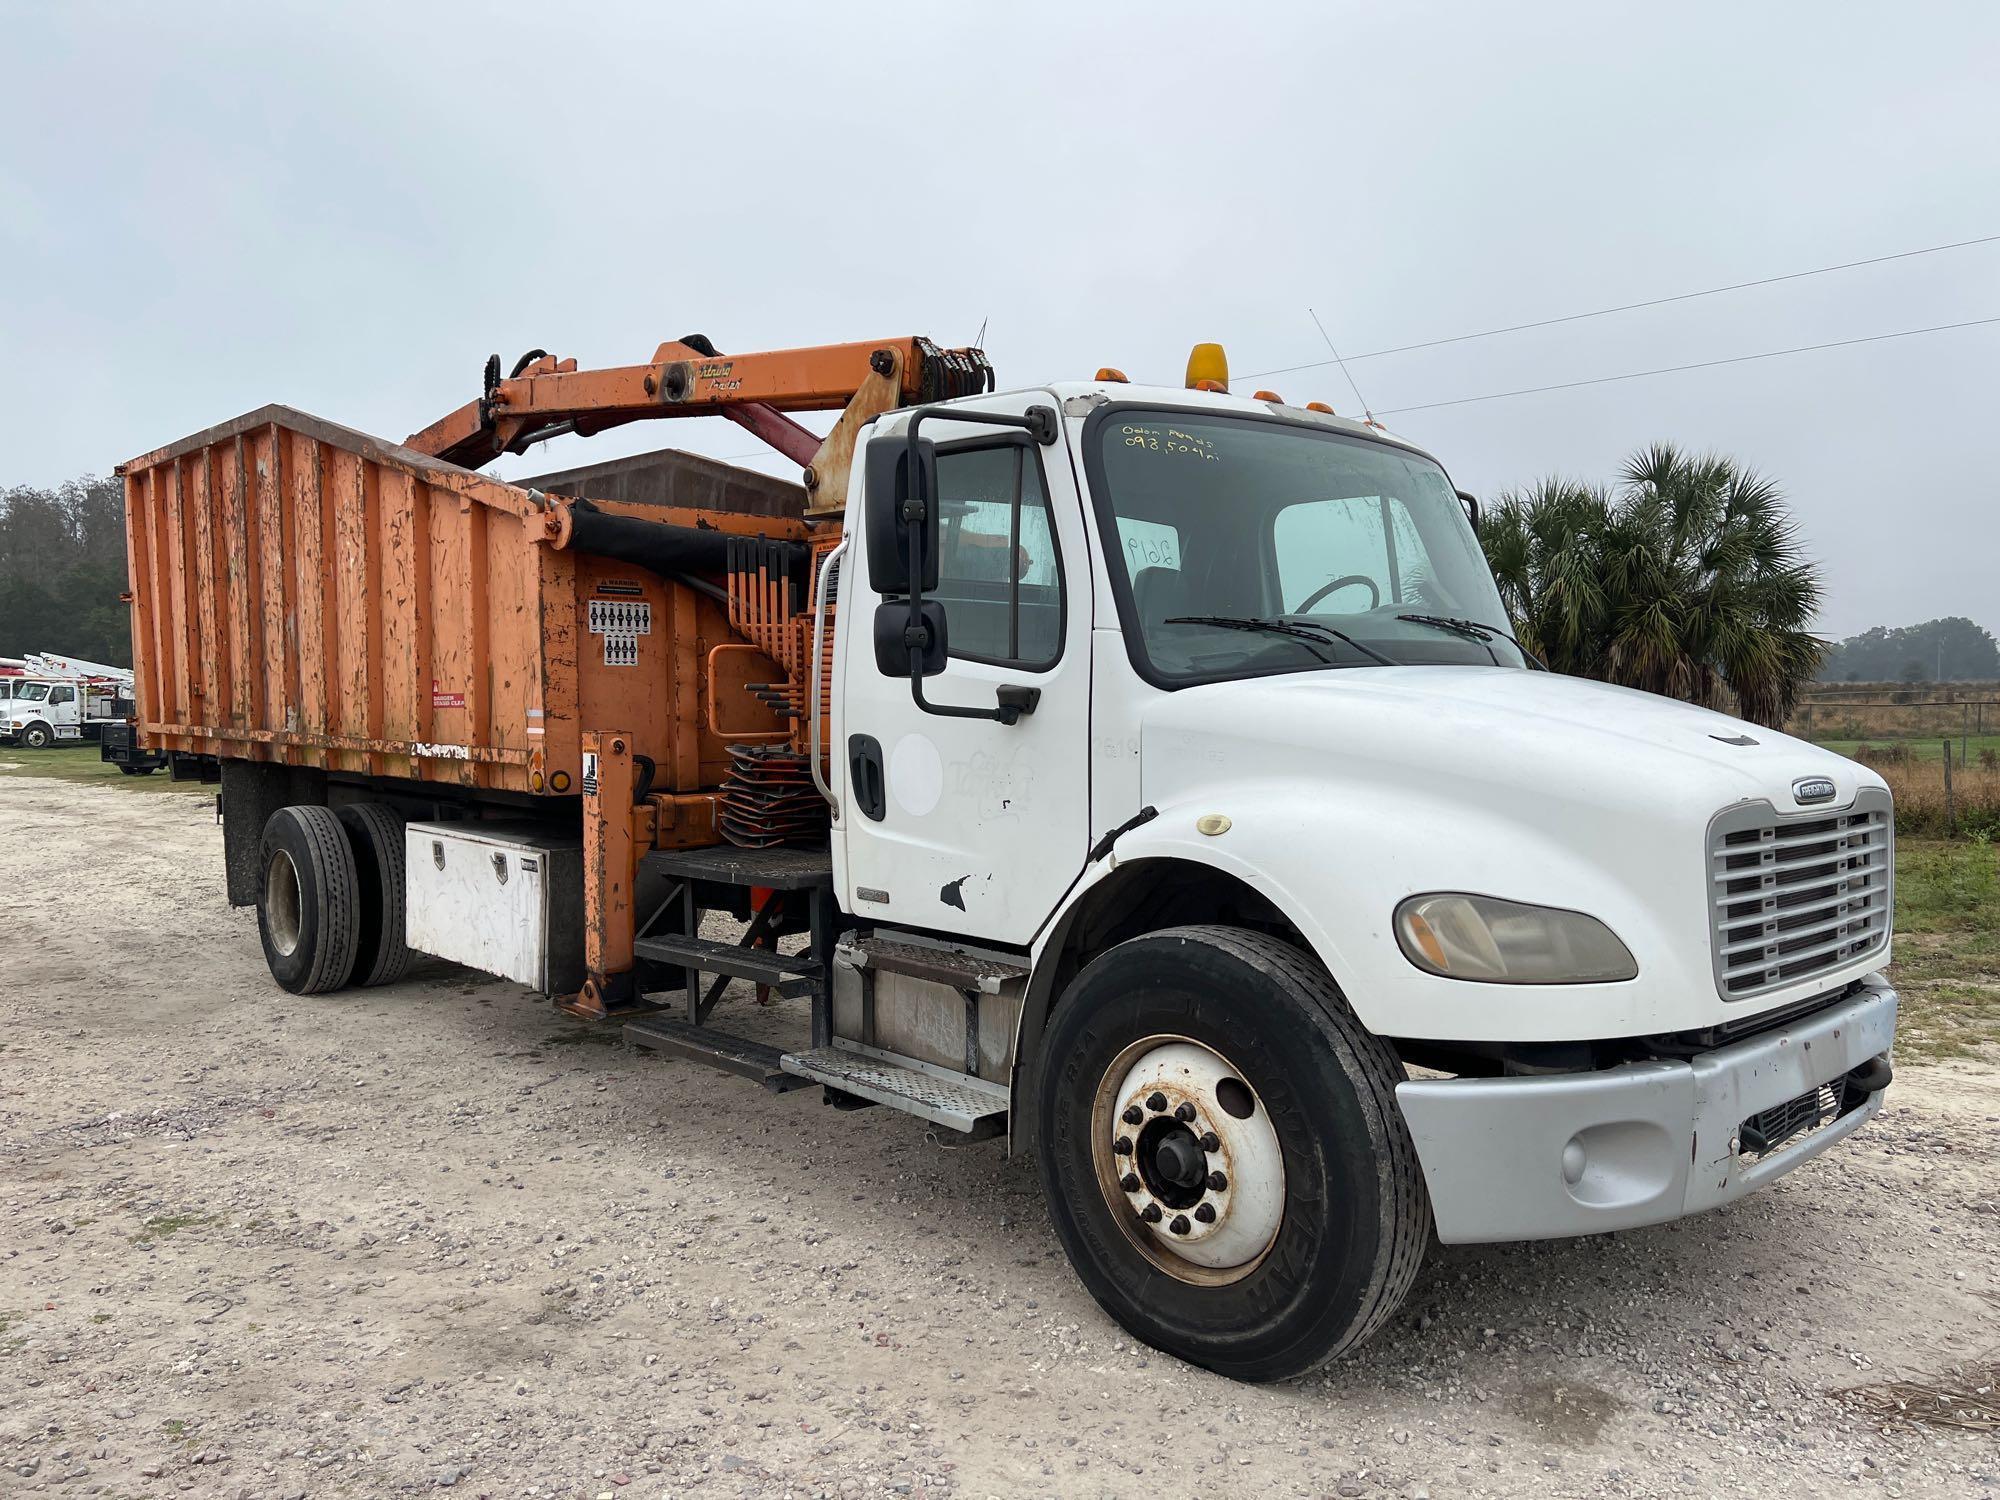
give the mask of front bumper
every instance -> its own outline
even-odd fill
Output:
[[[1839,1091],[1850,1073],[1891,1050],[1899,997],[1879,975],[1870,975],[1856,995],[1789,1024],[1688,1059],[1648,1061],[1582,1074],[1404,1081],[1396,1092],[1426,1177],[1440,1241],[1451,1243],[1557,1238],[1657,1224],[1726,1203],[1830,1148],[1878,1112],[1887,1088],[1877,1088],[1833,1119],[1758,1156],[1744,1155],[1742,1123],[1809,1097],[1826,1084]]]

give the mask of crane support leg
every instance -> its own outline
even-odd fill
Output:
[[[586,731],[582,734],[585,958],[586,979],[580,994],[560,1002],[563,1009],[586,1019],[603,1019],[642,1006],[634,984],[634,890],[637,852],[633,835],[634,769],[630,732]]]

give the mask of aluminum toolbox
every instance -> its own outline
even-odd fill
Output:
[[[522,983],[550,994],[574,993],[583,983],[583,859],[580,839],[525,822],[409,823],[406,828],[407,940],[412,948]]]

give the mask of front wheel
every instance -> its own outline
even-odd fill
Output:
[[[1042,1045],[1049,1063],[1037,1097],[1043,1183],[1056,1233],[1089,1292],[1127,1330],[1151,1345],[1234,1378],[1267,1382],[1304,1375],[1361,1343],[1395,1312],[1416,1276],[1431,1228],[1417,1157],[1393,1093],[1404,1072],[1389,1045],[1363,1029],[1324,972],[1292,946],[1258,932],[1203,925],[1172,929],[1129,941],[1100,956],[1079,974],[1055,1010]]]
[[[40,723],[31,723],[20,732],[20,741],[24,748],[36,750],[46,749],[54,743],[54,735],[50,726]]]

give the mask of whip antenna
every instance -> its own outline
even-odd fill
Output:
[[[1366,419],[1370,425],[1378,425],[1375,420],[1346,363],[1342,358],[1315,311],[1309,306],[1308,312],[1349,384],[1362,408]]]

